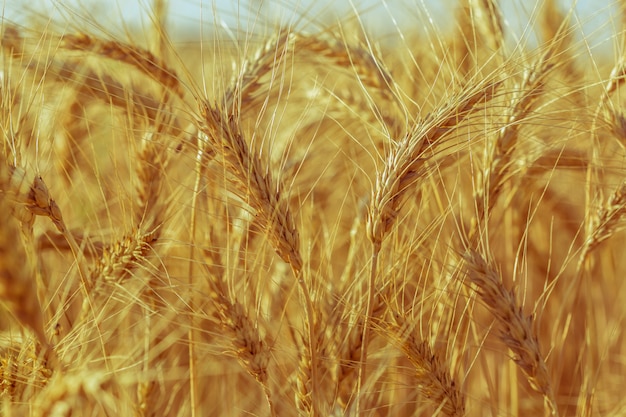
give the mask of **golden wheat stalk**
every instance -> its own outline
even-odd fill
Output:
[[[371,45],[367,48],[349,44],[344,40],[335,36],[325,37],[317,35],[313,36],[296,33],[293,41],[295,50],[316,62],[320,62],[322,58],[330,62],[338,69],[350,69],[362,85],[374,89],[397,104],[399,103],[395,88],[394,79],[384,64],[373,51]]]
[[[269,237],[269,241],[278,255],[289,264],[300,288],[300,295],[305,305],[305,313],[308,330],[308,339],[302,349],[309,353],[312,365],[311,384],[318,387],[317,374],[318,363],[316,355],[317,331],[317,316],[314,310],[309,289],[303,273],[303,262],[300,250],[300,239],[291,210],[282,191],[282,185],[273,178],[270,171],[263,166],[261,161],[251,150],[244,137],[240,123],[242,106],[250,101],[262,86],[262,77],[268,73],[272,73],[285,56],[292,36],[289,31],[281,31],[278,35],[271,39],[256,53],[253,66],[246,61],[243,68],[236,76],[218,104],[212,107],[206,100],[199,100],[200,116],[198,127],[206,143],[200,143],[199,148],[209,151],[199,151],[200,162],[208,160],[204,155],[219,155],[233,177],[235,191],[253,208],[257,220]],[[198,166],[198,177],[204,169]],[[306,402],[297,402],[303,406]],[[312,410],[316,407],[313,401]]]
[[[140,264],[146,262],[146,257],[149,252],[153,250],[152,245],[157,241],[157,231],[152,231],[145,233],[138,231],[128,234],[118,241],[109,246],[104,248],[101,258],[97,260],[90,274],[90,283],[92,289],[100,288],[104,282],[113,283],[120,283],[129,276],[133,269],[137,268]]]
[[[13,25],[5,24],[1,45],[4,50],[13,55],[18,55],[11,62],[24,70],[27,75],[34,79],[33,83],[45,82],[54,85],[53,81],[59,82],[64,89],[71,87],[75,98],[68,103],[57,103],[64,111],[59,111],[59,120],[66,124],[65,128],[72,137],[69,146],[78,146],[86,132],[76,122],[84,117],[83,113],[90,102],[95,99],[107,104],[111,104],[131,114],[129,120],[137,125],[143,120],[153,125],[159,124],[164,104],[172,100],[164,99],[138,83],[128,83],[123,75],[94,69],[94,65],[66,54],[58,54],[46,61],[41,59],[41,50],[36,49],[32,51],[22,46],[24,42],[19,29]],[[72,50],[81,50],[102,58],[107,58],[111,54],[124,55],[126,60],[121,61],[139,68],[145,75],[158,81],[163,78],[168,89],[173,88],[178,91],[177,97],[182,98],[180,79],[173,70],[165,67],[164,63],[147,50],[113,41],[105,41],[85,35],[75,35],[55,36],[67,40],[66,45]],[[168,126],[172,135],[179,135],[181,131],[181,121],[174,119]],[[106,59],[100,59],[100,65]]]
[[[224,162],[234,177],[237,191],[241,194],[255,211],[258,219],[267,231],[271,242],[278,255],[293,268],[297,276],[302,268],[302,258],[300,254],[300,244],[297,230],[290,210],[273,178],[263,168],[259,159],[252,154],[244,138],[236,116],[230,116],[204,102],[200,104],[200,130],[206,134],[206,138],[212,149],[223,157]]]
[[[271,415],[275,417],[276,413],[273,404],[271,391],[269,385],[268,366],[271,354],[269,344],[264,340],[259,331],[258,325],[254,324],[243,307],[240,302],[227,300],[223,295],[217,295],[216,302],[222,324],[226,330],[232,334],[232,338],[233,352],[249,374],[255,378],[258,383],[262,386],[268,405]]]
[[[611,71],[607,82],[605,83],[598,107],[596,111],[596,118],[603,114],[610,131],[621,147],[626,149],[626,118],[620,106],[616,105],[611,99],[626,80],[626,59],[623,55],[618,58]]]
[[[51,198],[48,188],[40,175],[35,175],[32,181],[27,181],[27,174],[26,170],[15,166],[9,165],[7,168],[8,181],[5,189],[14,201],[22,205],[34,215],[48,217],[62,234],[67,230],[63,219],[61,211],[55,200]]]
[[[292,31],[288,30],[281,30],[275,35],[269,38],[262,47],[258,49],[252,57],[244,59],[240,69],[234,73],[228,88],[224,93],[222,97],[222,105],[225,110],[230,111],[235,111],[234,107],[235,105],[238,112],[252,107],[254,100],[260,97],[266,97],[261,93],[263,88],[267,84],[263,78],[268,74],[274,74],[286,56],[286,54],[293,47],[294,35]]]

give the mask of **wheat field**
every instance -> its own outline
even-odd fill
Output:
[[[622,330],[626,317],[625,246],[626,204],[626,114],[622,109],[626,64],[626,2],[610,2],[611,19],[599,27],[601,42],[582,30],[585,23],[574,7],[547,0],[534,5],[524,31],[517,34],[498,0],[463,0],[448,3],[447,25],[435,24],[421,2],[405,5],[411,26],[396,25],[384,34],[367,27],[368,11],[356,8],[336,20],[323,13],[298,15],[290,24],[278,23],[256,2],[239,5],[252,13],[255,28],[225,27],[205,15],[209,27],[185,37],[174,34],[170,18],[176,3],[157,0],[149,4],[149,24],[134,28],[120,16],[120,32],[83,12],[67,9],[53,20],[30,10],[21,21],[1,18],[0,277],[0,416],[626,416],[626,342]]]

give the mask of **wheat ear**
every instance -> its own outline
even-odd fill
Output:
[[[233,352],[243,367],[262,387],[271,415],[275,417],[276,413],[272,398],[272,393],[269,385],[268,366],[271,355],[270,344],[260,332],[259,325],[250,318],[246,307],[229,295],[228,286],[223,277],[224,268],[218,255],[209,250],[204,250],[205,268],[208,278],[211,298],[217,310],[217,315],[222,326],[229,336],[233,348]]]
[[[364,86],[373,88],[384,96],[390,98],[397,103],[397,95],[393,93],[394,87],[393,78],[388,70],[374,52],[370,44],[368,48],[360,46],[350,45],[345,41],[336,37],[309,36],[299,33],[294,35],[293,45],[299,53],[311,59],[318,61],[322,58],[330,62],[339,69],[351,69]]]
[[[28,239],[32,238],[32,228],[34,221],[34,216],[44,216],[49,218],[63,236],[77,260],[77,265],[81,284],[81,289],[86,301],[90,300],[88,276],[82,257],[82,252],[78,246],[75,239],[66,226],[60,208],[51,196],[45,183],[40,175],[35,175],[32,181],[27,181],[27,175],[26,170],[20,167],[9,165],[7,169],[8,178],[3,188],[13,204],[13,209],[19,215],[22,222],[22,231],[25,232],[24,228],[28,228],[25,235]]]
[[[259,159],[252,155],[242,133],[236,115],[228,115],[204,102],[200,102],[201,121],[199,128],[206,136],[208,142],[213,151],[221,156],[228,169],[234,176],[237,191],[255,211],[257,219],[270,238],[270,242],[278,255],[290,265],[300,289],[300,294],[304,302],[309,331],[309,343],[315,343],[317,339],[316,332],[316,316],[307,283],[302,272],[303,263],[300,251],[299,235],[287,202],[283,199],[281,188],[274,180],[268,171],[264,170]],[[311,353],[313,385],[317,385],[317,377],[315,370],[318,365],[314,347],[309,347]]]
[[[135,220],[137,225],[141,225],[143,231],[160,230],[166,214],[167,203],[163,197],[164,180],[171,153],[165,139],[169,138],[167,134],[167,126],[147,132],[143,135],[138,154],[139,165],[137,171],[137,193],[138,197]]]
[[[434,408],[441,411],[445,416],[454,417],[465,417],[465,399],[463,394],[459,389],[459,385],[452,376],[450,370],[440,352],[433,349],[428,341],[419,339],[405,318],[398,314],[392,314],[394,318],[393,323],[386,323],[380,329],[389,340],[400,348],[415,368],[416,385],[418,389],[432,404]]]
[[[526,73],[520,83],[515,86],[514,92],[506,112],[505,124],[488,143],[485,160],[486,166],[483,174],[478,183],[478,188],[474,194],[474,201],[476,205],[476,216],[472,221],[472,228],[470,232],[470,241],[475,237],[480,225],[484,225],[488,218],[491,210],[500,195],[511,168],[515,150],[518,144],[519,133],[523,120],[528,117],[534,105],[542,95],[547,78],[554,66],[551,61],[554,52],[555,41],[551,46],[537,59]]]
[[[475,285],[475,289],[481,299],[501,327],[500,338],[504,343],[515,355],[513,359],[526,376],[531,388],[543,395],[548,411],[553,415],[558,415],[558,410],[547,367],[540,350],[539,341],[533,328],[533,316],[526,316],[519,305],[514,290],[508,290],[504,287],[499,273],[495,267],[486,261],[481,254],[473,250],[468,250],[464,256],[469,282]]]
[[[48,340],[44,328],[44,318],[37,295],[34,270],[21,240],[19,229],[16,224],[16,220],[11,215],[11,207],[5,195],[0,193],[0,300],[7,306],[9,310],[23,326],[30,328],[43,346],[48,346]],[[6,166],[0,166],[0,171],[6,170]]]
[[[591,185],[588,186],[587,194],[587,218],[592,220],[587,222],[587,237],[582,250],[578,266],[579,274],[585,261],[589,255],[598,245],[612,234],[614,228],[619,224],[624,213],[624,204],[626,204],[626,183],[622,182],[600,210],[596,213],[590,208],[592,197]],[[623,142],[626,138],[626,120],[620,109],[616,108],[610,100],[612,96],[626,81],[626,58],[622,55],[613,66],[608,79],[603,88],[602,94],[595,113],[592,129],[593,134],[597,136],[596,126],[600,113],[604,112],[608,120],[611,131],[621,146],[625,146]],[[587,167],[587,175],[588,179],[594,176],[598,176],[598,169],[593,166],[601,166],[599,162],[598,146],[594,146],[591,151],[591,163]],[[598,190],[598,196],[602,192]]]
[[[258,221],[266,232],[275,251],[283,260],[289,264],[297,281],[304,304],[308,328],[308,345],[306,349],[311,355],[312,370],[311,381],[313,385],[317,386],[316,370],[318,366],[315,344],[317,340],[316,331],[316,317],[307,283],[302,270],[303,263],[300,251],[299,235],[289,206],[283,195],[282,187],[262,165],[261,160],[252,153],[244,137],[240,124],[241,105],[247,102],[261,86],[261,77],[266,73],[272,71],[288,50],[290,36],[288,32],[280,32],[275,38],[270,40],[257,54],[256,64],[246,66],[236,77],[219,104],[212,106],[205,100],[199,100],[200,117],[198,128],[206,142],[199,145],[200,149],[208,148],[207,152],[198,152],[204,155],[209,153],[219,155],[234,178],[235,191],[254,209]],[[200,157],[199,162],[208,158]],[[199,166],[198,174],[203,171]]]
[[[616,232],[625,228],[624,220],[626,217],[626,180],[620,186],[616,188],[606,202],[598,211],[592,222],[590,235],[586,240],[580,255],[578,270],[581,270],[584,263],[590,254],[603,242],[610,238]]]
[[[367,236],[372,244],[370,272],[368,287],[368,296],[364,318],[360,365],[357,392],[359,393],[364,384],[367,355],[367,342],[369,338],[369,322],[372,312],[375,294],[375,282],[378,270],[377,263],[382,244],[394,224],[399,212],[403,198],[408,189],[419,180],[425,160],[429,158],[442,139],[457,125],[468,116],[476,105],[490,99],[495,93],[500,83],[489,79],[485,79],[464,89],[430,114],[407,133],[405,137],[396,142],[387,156],[382,171],[378,172],[375,186],[372,193],[367,219]]]
[[[626,80],[626,57],[622,55],[617,60],[612,69],[608,80],[604,86],[603,90],[594,121],[594,123],[602,111],[611,131],[620,146],[626,149],[626,118],[622,110],[621,106],[616,106],[610,99],[619,88],[623,85]]]
[[[496,0],[469,0],[471,13],[473,17],[472,20],[473,25],[477,28],[482,38],[486,43],[489,50],[496,53],[502,49],[504,42],[503,20],[500,9]]]
[[[64,83],[64,87],[76,85],[76,104],[85,102],[85,98],[96,98],[130,112],[133,116],[130,120],[148,120],[155,124],[162,108],[163,97],[156,96],[147,89],[137,85],[127,86],[121,82],[119,77],[93,70],[83,60],[79,62],[66,54],[58,54],[55,58],[43,63],[37,54],[28,55],[21,46],[22,40],[19,30],[12,26],[5,25],[1,45],[3,49],[20,58],[18,62],[35,78],[48,81],[56,80]],[[67,35],[59,36],[61,47],[67,50],[77,50],[86,52],[133,66],[180,98],[184,97],[183,88],[178,74],[163,61],[150,52],[137,46],[115,41],[106,41],[85,34]]]
[[[275,416],[276,414],[272,399],[267,369],[270,357],[270,346],[260,334],[258,326],[254,324],[248,315],[244,306],[240,303],[236,301],[232,301],[220,294],[217,294],[215,299],[222,325],[231,335],[231,339],[233,347],[233,352],[249,374],[254,377],[261,386],[265,395],[271,415]]]
[[[149,51],[134,45],[127,44],[116,40],[107,40],[99,39],[86,33],[79,33],[74,35],[66,34],[61,37],[60,47],[67,50],[88,51],[100,56],[130,65],[136,68],[145,75],[151,78],[180,97],[184,97],[184,91],[177,73],[164,62]]]
[[[278,186],[268,172],[264,170],[259,159],[252,155],[242,133],[236,116],[229,116],[205,102],[201,104],[200,112],[201,116],[200,129],[206,134],[206,138],[213,150],[222,156],[230,171],[235,177],[238,194],[244,196],[251,207],[255,209],[257,218],[267,231],[272,245],[279,256],[293,268],[298,275],[302,268],[302,260],[299,248],[300,242],[291,212]]]
[[[471,85],[452,97],[444,104],[431,113],[407,133],[405,137],[396,142],[390,153],[386,156],[383,170],[377,174],[376,183],[372,194],[367,221],[367,236],[374,246],[380,246],[392,227],[398,214],[404,194],[418,179],[425,161],[434,154],[436,148],[444,137],[457,125],[470,114],[472,109],[478,104],[489,100],[495,93],[501,83],[488,80],[484,80],[475,85]]]

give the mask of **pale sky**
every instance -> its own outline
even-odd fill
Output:
[[[169,16],[172,27],[199,34],[201,25],[208,34],[216,24],[234,31],[249,33],[253,29],[260,31],[262,22],[272,20],[285,24],[291,24],[300,29],[306,29],[327,18],[353,16],[356,8],[369,30],[378,33],[392,30],[396,24],[408,28],[426,25],[430,18],[437,25],[444,28],[452,22],[454,0],[285,0],[169,0]],[[77,22],[81,22],[81,16],[90,15],[107,27],[111,24],[118,25],[122,20],[130,25],[141,24],[149,25],[149,11],[153,0],[0,0],[4,7],[3,15],[14,21],[20,21],[26,7],[46,16],[54,12]],[[612,42],[608,40],[609,34],[620,26],[620,17],[617,11],[617,0],[558,0],[564,11],[575,5],[574,21],[580,24],[587,40],[593,45],[605,43],[605,47],[612,47]],[[537,11],[535,5],[537,0],[499,0],[509,31],[523,37],[527,23]],[[270,18],[258,18],[259,14]]]

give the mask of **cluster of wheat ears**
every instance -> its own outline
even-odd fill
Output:
[[[455,22],[442,31],[425,17],[416,25],[427,30],[405,30],[377,39],[355,17],[299,29],[297,24],[239,32],[215,29],[198,42],[173,42],[167,31],[165,2],[154,2],[152,27],[116,36],[84,18],[49,22],[33,16],[31,24],[1,22],[0,271],[0,414],[8,416],[560,416],[626,415],[626,343],[622,329],[626,315],[625,255],[626,193],[626,117],[619,98],[626,75],[626,38],[620,22],[623,6],[616,3],[608,38],[616,53],[596,58],[574,9],[562,9],[552,0],[532,10],[532,36],[513,37],[496,0],[461,1],[449,10]]]

